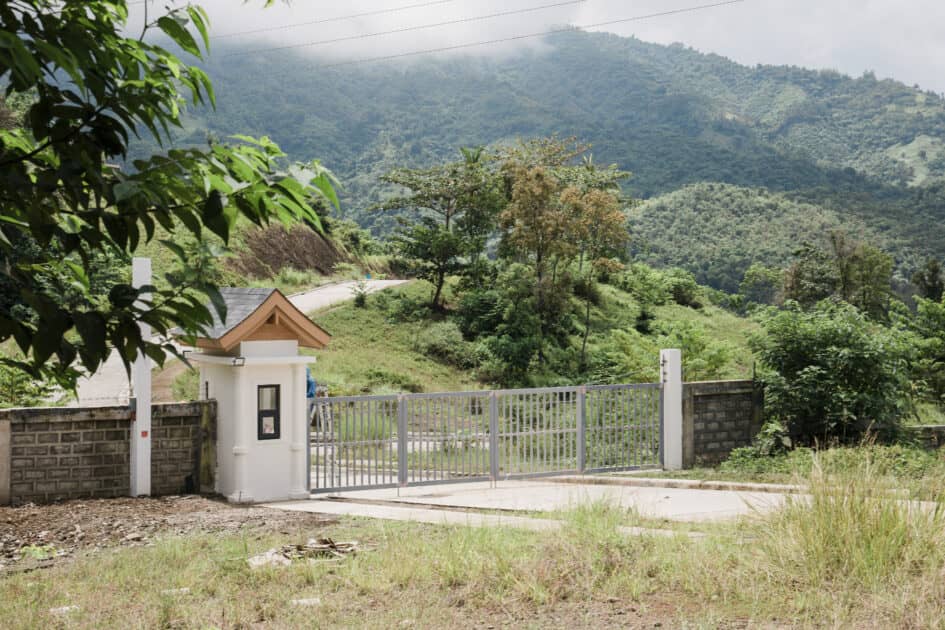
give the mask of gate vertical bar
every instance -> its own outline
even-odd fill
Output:
[[[306,490],[311,494],[312,486],[312,463],[311,459],[312,441],[312,419],[309,413],[308,405],[306,400],[306,437],[305,441],[306,455],[305,459],[307,471],[306,478]]]
[[[587,386],[580,386],[577,392],[577,424],[578,470],[580,474],[584,474],[586,467],[586,406]]]
[[[491,392],[489,397],[490,407],[489,427],[490,437],[490,476],[493,483],[498,482],[499,472],[498,449],[499,448],[498,429],[498,397],[496,392]]]
[[[397,444],[398,454],[398,483],[399,487],[404,487],[408,486],[407,465],[407,416],[406,401],[404,395],[399,395],[397,402],[397,432],[398,440]]]

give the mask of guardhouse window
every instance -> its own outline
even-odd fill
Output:
[[[280,385],[264,385],[258,387],[258,440],[280,440],[281,430],[280,405]]]

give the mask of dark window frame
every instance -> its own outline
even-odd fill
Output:
[[[257,440],[262,441],[277,440],[281,439],[281,389],[280,385],[274,384],[272,385],[259,385],[257,388]],[[262,392],[267,389],[275,389],[275,409],[261,409],[261,402]],[[265,418],[272,418],[274,421],[274,433],[268,434],[263,432],[263,423]]]

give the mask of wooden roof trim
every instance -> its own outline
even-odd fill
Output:
[[[288,328],[298,335],[300,346],[318,349],[325,348],[332,338],[330,334],[313,322],[284,296],[280,291],[276,290],[249,316],[218,339],[198,339],[198,347],[228,352],[264,325],[275,312],[279,320],[279,324]]]

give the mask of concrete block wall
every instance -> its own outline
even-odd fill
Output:
[[[683,402],[683,413],[684,467],[689,468],[700,465],[713,465],[725,460],[734,449],[750,445],[762,427],[764,402],[763,389],[753,381],[726,381],[722,382],[687,383],[684,387]]]
[[[202,409],[207,402],[174,405],[157,405],[152,408],[152,437],[151,474],[152,494],[156,495],[179,494],[200,492],[200,461],[203,438],[201,428]]]
[[[0,410],[0,504],[43,503],[67,499],[124,496],[129,493],[130,484],[129,441],[133,420],[132,410],[125,406],[101,408],[51,408]],[[175,494],[199,488],[199,462],[202,438],[201,425],[204,405],[210,405],[215,417],[215,403],[189,403],[169,405],[154,405],[152,412],[152,494]]]

